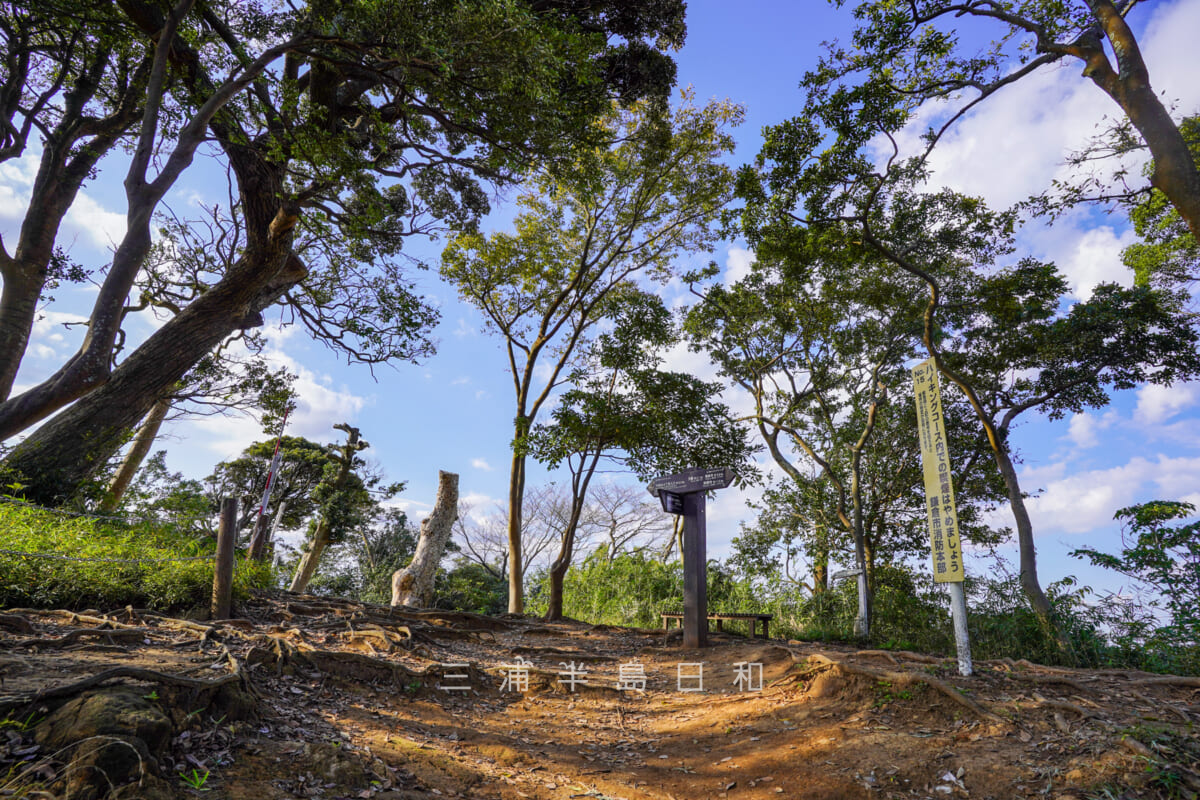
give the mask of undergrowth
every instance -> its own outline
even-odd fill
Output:
[[[0,503],[0,552],[0,575],[0,607],[110,608],[128,605],[168,610],[207,604],[211,595],[214,561],[152,561],[213,555],[216,542],[181,532],[169,524],[146,522],[134,524],[61,515],[31,507]],[[270,567],[239,558],[234,577],[234,598],[247,596],[249,588],[271,586]],[[86,561],[81,559],[111,559],[127,562]]]

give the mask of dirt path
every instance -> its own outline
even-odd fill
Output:
[[[1194,797],[1199,788],[1200,681],[1134,673],[1057,670],[1024,663],[980,663],[977,677],[959,678],[951,662],[917,654],[870,651],[715,634],[712,648],[687,652],[659,632],[451,613],[409,612],[310,597],[278,596],[243,604],[240,620],[209,626],[134,611],[113,615],[20,611],[0,618],[0,716],[9,719],[0,743],[0,769],[21,768],[32,785],[29,765],[40,764],[39,784],[62,796],[73,768],[69,750],[51,752],[37,724],[70,698],[97,691],[97,687],[70,688],[116,667],[125,668],[106,683],[130,683],[172,720],[170,741],[148,742],[161,777],[118,797],[169,796],[269,800],[277,798],[623,798],[987,798]]]

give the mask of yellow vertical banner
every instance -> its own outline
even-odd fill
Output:
[[[963,582],[964,573],[948,450],[943,419],[937,368],[930,358],[912,370],[927,507],[934,577],[935,583]]]

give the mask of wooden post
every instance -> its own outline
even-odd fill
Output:
[[[707,646],[706,557],[705,491],[683,494],[683,552],[684,592],[683,647],[688,648],[698,648]]]
[[[228,619],[231,615],[231,599],[235,551],[238,498],[223,497],[221,506],[213,587],[210,615],[212,619]]]

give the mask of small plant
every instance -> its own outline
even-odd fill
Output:
[[[11,729],[22,732],[30,729],[42,720],[37,717],[36,712],[31,712],[28,716],[23,719],[11,717],[11,713],[0,719],[0,730]]]
[[[421,681],[415,679],[404,685],[403,689],[406,693],[413,694],[417,693],[422,686]]]
[[[907,689],[903,689],[899,691],[893,691],[894,687],[891,681],[883,680],[879,680],[874,687],[875,697],[875,702],[873,707],[880,708],[890,703],[900,700],[909,700],[913,698],[913,692]]]
[[[1153,755],[1144,756],[1145,763],[1144,771],[1148,777],[1146,785],[1161,792],[1161,796],[1173,800],[1196,797],[1189,787],[1189,769],[1181,765],[1197,763],[1200,758],[1200,744],[1185,735],[1180,734],[1167,727],[1147,725],[1138,725],[1125,731],[1125,735],[1146,745]]]
[[[186,773],[179,773],[180,780],[188,787],[197,791],[207,791],[210,789],[206,786],[210,773],[207,769],[202,775],[198,769],[193,768],[190,774]]]
[[[152,690],[149,694],[143,695],[143,698],[148,700],[155,701],[160,699],[158,694],[156,690]]]

